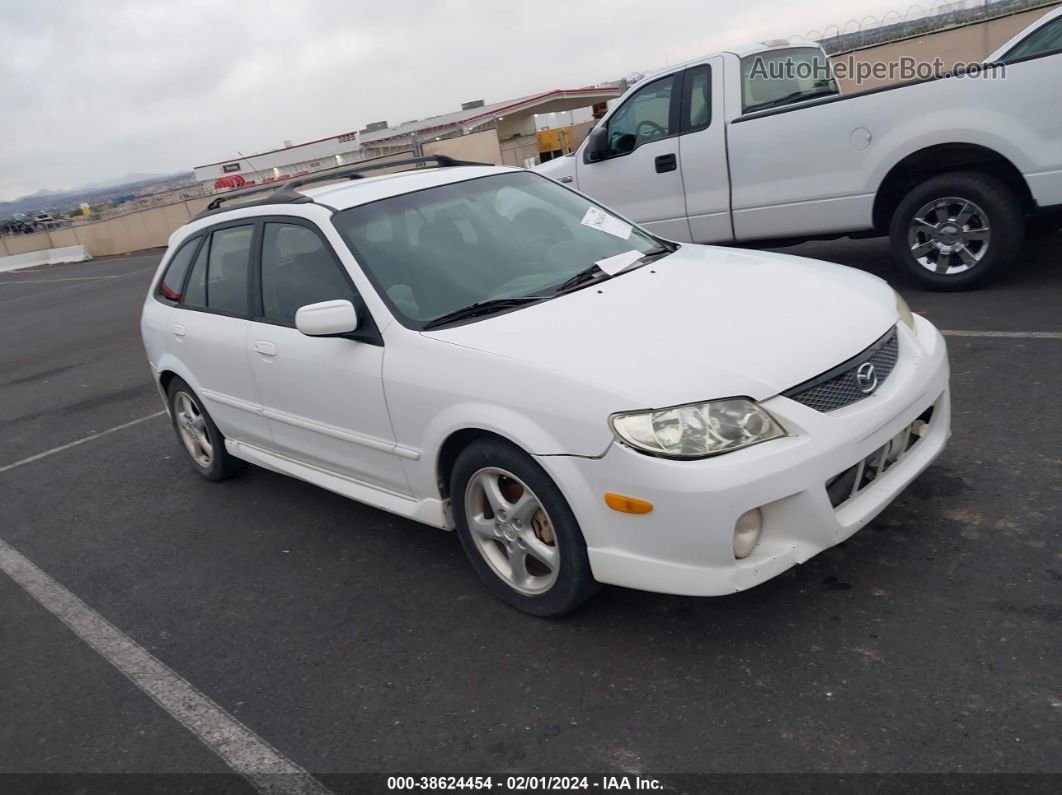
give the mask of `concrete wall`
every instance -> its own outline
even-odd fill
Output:
[[[501,142],[501,154],[503,164],[512,166],[523,167],[525,162],[538,157],[538,142],[536,136],[525,136]]]
[[[502,152],[495,129],[489,129],[463,136],[424,143],[422,147],[425,154],[440,154],[460,159],[497,164],[503,164]]]
[[[110,256],[145,249],[166,246],[170,235],[204,209],[215,196],[206,196],[148,209],[109,219],[44,233],[0,237],[0,256],[17,255],[32,252],[83,244],[91,257]],[[403,152],[364,162],[385,162],[410,156],[410,152]],[[494,148],[497,149],[497,139],[491,129],[489,134],[494,137]],[[389,172],[385,169],[371,173],[382,174]],[[500,162],[500,153],[497,158],[487,162]],[[232,192],[236,197],[241,192]],[[486,159],[480,157],[468,159]]]
[[[957,63],[979,62],[1041,17],[1057,8],[1057,4],[1007,16],[935,32],[920,36],[838,54],[832,57],[833,64],[843,61],[858,68],[859,63],[900,63],[903,58],[913,58],[920,62],[930,63],[939,58],[947,69]],[[871,79],[856,83],[854,79],[840,80],[843,93],[855,93],[903,81],[899,79]]]

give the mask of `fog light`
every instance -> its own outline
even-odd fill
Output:
[[[746,512],[739,517],[735,525],[733,546],[735,558],[740,559],[747,557],[757,545],[760,537],[762,526],[762,518],[761,511],[757,508]]]

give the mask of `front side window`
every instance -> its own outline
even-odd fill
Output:
[[[1043,26],[1032,33],[1008,52],[1002,60],[1006,61],[1041,55],[1052,52],[1062,51],[1062,16]]]
[[[331,250],[321,237],[307,226],[269,221],[264,227],[261,262],[261,282],[263,313],[268,321],[293,326],[297,310],[303,306],[324,301],[340,299],[355,301],[356,296]]]
[[[496,299],[553,298],[568,279],[609,257],[660,252],[661,243],[574,192],[531,172],[511,172],[400,195],[337,213],[332,220],[368,276],[400,322],[412,328],[423,328],[426,324],[456,310]]]
[[[191,271],[183,298],[183,304],[190,307],[205,308],[221,312],[243,315],[249,314],[248,299],[248,277],[250,266],[250,255],[254,228],[252,224],[215,230],[201,248]]]
[[[616,112],[608,122],[609,155],[614,156],[628,153],[644,143],[671,135],[670,123],[672,98],[675,79],[674,75],[650,83],[633,94]]]
[[[785,105],[810,99],[839,93],[832,72],[829,59],[821,49],[804,47],[769,51],[747,56],[741,60],[743,112],[751,112]]]
[[[199,242],[199,237],[195,237],[183,244],[172,258],[158,287],[158,295],[166,301],[177,302],[181,300],[181,292],[184,281]]]

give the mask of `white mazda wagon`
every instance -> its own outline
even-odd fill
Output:
[[[173,234],[143,307],[142,331],[148,358],[181,445],[202,477],[222,481],[247,461],[428,525],[455,530],[471,563],[491,591],[520,610],[543,616],[563,614],[587,600],[602,583],[673,594],[722,595],[753,587],[847,538],[873,518],[942,452],[950,431],[948,364],[943,336],[881,280],[853,269],[783,255],[669,242],[652,235],[581,195],[534,172],[431,157],[381,165],[411,170],[366,178],[374,166],[290,181],[281,189],[213,201],[205,212]]]

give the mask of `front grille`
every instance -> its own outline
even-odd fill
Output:
[[[833,411],[849,405],[867,397],[878,389],[892,371],[898,358],[898,341],[896,328],[894,327],[881,338],[859,354],[827,372],[785,391],[782,395],[821,412]],[[869,391],[857,378],[857,372],[866,364],[873,365],[873,373],[876,383]]]
[[[863,460],[828,480],[825,485],[827,494],[832,506],[836,509],[861,492],[869,485],[889,471],[894,464],[903,459],[914,446],[928,434],[934,411],[932,406],[895,437]]]

